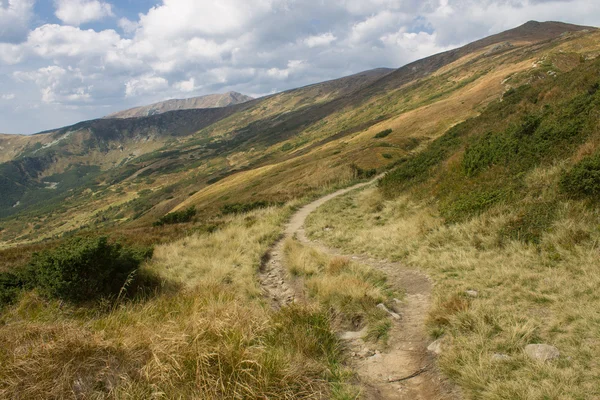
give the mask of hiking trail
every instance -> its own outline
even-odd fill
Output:
[[[363,390],[363,398],[371,400],[403,399],[410,400],[460,399],[457,389],[443,378],[437,369],[434,356],[426,350],[429,343],[425,328],[425,321],[431,302],[431,292],[432,284],[428,276],[417,270],[406,267],[399,263],[377,260],[362,255],[348,254],[308,239],[305,234],[304,225],[306,218],[320,206],[333,199],[355,190],[363,188],[377,181],[382,175],[372,180],[339,190],[305,205],[293,214],[281,238],[265,256],[259,277],[264,293],[270,300],[274,308],[279,308],[304,299],[305,295],[300,281],[290,279],[284,264],[283,249],[285,239],[294,237],[301,242],[333,256],[342,256],[367,265],[386,274],[388,283],[394,290],[406,293],[405,297],[395,308],[400,318],[390,317],[392,327],[389,333],[388,345],[380,351],[375,349],[375,344],[365,342],[362,338],[365,332],[341,332],[340,336],[350,353],[350,367],[356,372]]]

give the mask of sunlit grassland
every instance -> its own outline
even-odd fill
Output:
[[[333,201],[325,205],[309,218],[308,229],[310,236],[345,250],[403,261],[408,267],[422,269],[435,280],[435,305],[431,311],[428,325],[433,339],[444,336],[447,348],[438,361],[444,372],[457,381],[471,398],[507,399],[590,398],[600,395],[597,383],[600,378],[600,369],[596,361],[600,355],[600,317],[598,313],[600,298],[596,289],[600,283],[599,266],[600,212],[577,201],[560,201],[554,219],[542,235],[538,245],[505,237],[506,225],[520,217],[520,207],[500,205],[485,213],[461,223],[446,224],[433,205],[404,195],[394,200],[385,200],[377,189],[369,189]],[[556,192],[558,177],[565,165],[533,169],[525,179],[530,191],[551,201]],[[524,356],[523,347],[531,343],[549,343],[561,350],[561,359],[550,363],[535,363]],[[466,289],[479,291],[475,299],[465,295]],[[511,356],[508,360],[493,359],[496,353]],[[530,197],[524,203],[538,200]]]
[[[163,288],[129,301],[109,300],[83,307],[47,300],[32,292],[25,293],[17,304],[6,309],[0,318],[0,398],[114,398],[118,399],[177,398],[219,399],[224,398],[274,398],[307,399],[349,398],[355,391],[344,383],[352,377],[340,364],[343,359],[339,343],[333,332],[332,315],[319,304],[298,305],[275,312],[262,300],[256,276],[263,254],[278,236],[292,208],[286,207],[265,209],[229,218],[221,229],[212,233],[196,234],[173,243],[157,246],[154,259],[142,268],[160,275],[164,281]]]

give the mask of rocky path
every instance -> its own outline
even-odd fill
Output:
[[[271,300],[274,307],[278,308],[300,299],[304,296],[300,283],[289,280],[283,261],[283,244],[286,237],[293,237],[322,251],[332,255],[349,257],[358,262],[368,265],[385,273],[391,286],[406,293],[406,298],[395,307],[399,315],[389,317],[393,324],[389,334],[388,346],[380,351],[369,349],[370,345],[362,340],[363,332],[346,332],[339,334],[345,342],[352,356],[351,365],[357,373],[364,390],[364,399],[404,399],[408,400],[455,399],[460,397],[453,387],[446,382],[437,371],[433,356],[427,350],[428,341],[425,329],[425,320],[430,304],[431,282],[427,276],[418,271],[404,267],[400,264],[371,259],[360,255],[346,254],[307,239],[304,230],[304,224],[307,217],[324,203],[349,192],[366,186],[376,181],[378,177],[371,181],[334,192],[303,207],[293,215],[282,238],[265,258],[260,275],[260,281],[265,293]]]

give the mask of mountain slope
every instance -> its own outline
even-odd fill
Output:
[[[90,121],[36,136],[39,144],[15,157],[51,157],[44,171],[24,172],[23,177],[38,194],[27,198],[42,202],[23,201],[16,207],[19,197],[11,195],[1,212],[6,216],[26,212],[40,219],[41,223],[25,225],[8,221],[2,237],[7,240],[49,237],[86,226],[145,226],[167,212],[194,205],[205,215],[211,215],[227,202],[287,201],[329,186],[368,176],[374,170],[382,170],[418,150],[457,123],[479,114],[482,108],[502,95],[509,88],[559,75],[576,67],[582,59],[597,57],[599,47],[598,32],[586,28],[556,23],[529,23],[521,27],[452,51],[427,58],[394,71],[380,69],[281,93],[225,108],[175,111],[149,117]],[[54,196],[61,187],[65,187],[63,207],[51,216],[42,216],[35,210],[45,204],[44,193]],[[74,178],[82,179],[79,191],[58,182],[67,172]],[[388,131],[386,138],[373,139],[379,132]],[[44,226],[43,232],[34,233],[33,225]],[[23,183],[17,179],[13,183],[24,191]]]
[[[594,288],[600,283],[598,249],[600,238],[600,126],[600,59],[588,60],[581,58],[570,71],[560,74],[542,73],[545,77],[505,91],[500,101],[492,102],[476,116],[452,127],[418,153],[398,161],[397,166],[380,181],[378,188],[352,194],[321,208],[308,224],[309,237],[356,253],[384,259],[395,259],[429,274],[435,282],[436,301],[429,315],[428,326],[432,340],[439,339],[442,352],[438,361],[444,373],[461,386],[467,398],[527,399],[558,398],[595,398],[599,396],[600,369],[595,361],[599,356],[600,320],[596,317],[600,301]],[[553,350],[552,358],[536,357],[533,351],[541,346]]]
[[[170,111],[195,109],[216,108],[227,107],[233,105],[240,104],[254,99],[253,98],[236,92],[230,92],[223,94],[214,94],[184,99],[173,99],[153,104],[146,106],[138,107],[114,113],[104,117],[110,119],[134,118],[145,117],[166,113]]]

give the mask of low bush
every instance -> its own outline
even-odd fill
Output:
[[[186,223],[191,221],[196,216],[197,212],[194,206],[192,206],[184,210],[173,212],[167,214],[154,223],[154,226],[161,226],[165,225],[172,224]]]
[[[367,179],[373,177],[377,174],[377,170],[375,169],[364,169],[360,167],[355,164],[351,164],[351,168],[354,176],[357,179]]]
[[[374,137],[376,139],[384,138],[390,135],[393,131],[392,129],[386,129],[376,134]]]
[[[118,243],[110,243],[107,237],[96,238],[74,238],[56,249],[34,254],[24,274],[24,280],[30,287],[36,287],[44,296],[75,302],[82,302],[99,298],[105,296],[114,296],[119,294],[120,290],[144,260],[152,257],[152,250],[147,248],[138,250],[123,246]]]
[[[6,305],[11,304],[15,301],[20,291],[24,287],[24,282],[22,278],[15,274],[9,273],[0,273],[0,309]]]
[[[243,214],[258,209],[267,208],[276,204],[270,202],[260,200],[262,201],[258,201],[246,203],[238,203],[226,204],[221,207],[221,213],[224,215],[239,214]]]
[[[570,195],[578,197],[585,197],[585,196],[598,198],[600,195],[600,152],[592,156],[584,158],[569,171],[564,174],[561,179],[560,184],[562,191]]]

